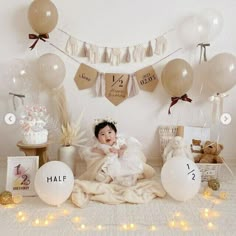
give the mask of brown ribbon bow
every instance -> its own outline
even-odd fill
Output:
[[[171,102],[168,112],[168,114],[171,114],[170,109],[170,108],[176,104],[179,100],[182,100],[187,102],[191,102],[192,100],[193,99],[188,98],[187,94],[182,95],[184,96],[178,97],[171,97]]]
[[[29,39],[36,39],[34,43],[29,47],[31,50],[34,49],[34,48],[40,39],[41,40],[45,42],[47,41],[44,39],[49,39],[49,34],[45,33],[47,34],[38,34],[40,35],[33,34],[29,34]]]

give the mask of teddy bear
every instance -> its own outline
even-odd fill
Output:
[[[222,144],[218,144],[217,142],[210,141],[206,141],[203,147],[203,153],[198,155],[195,157],[194,158],[194,162],[197,163],[223,163],[223,158],[219,156],[219,155],[223,149],[224,148]]]
[[[165,162],[174,157],[184,157],[188,158],[193,161],[193,156],[190,149],[189,145],[187,145],[184,141],[183,137],[179,136],[175,136],[175,137],[171,139],[165,148],[163,154],[163,162]]]

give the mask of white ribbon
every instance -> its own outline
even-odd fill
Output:
[[[111,52],[110,61],[111,65],[114,66],[118,66],[120,64],[121,60],[121,50],[118,48],[112,48]]]
[[[97,64],[99,61],[99,53],[98,46],[94,45],[90,45],[89,54],[89,62],[93,64]]]
[[[142,45],[138,45],[134,47],[133,56],[135,62],[142,62],[144,60],[145,56],[145,47]]]
[[[138,83],[134,74],[131,74],[129,77],[128,88],[127,86],[128,93],[128,97],[132,97],[138,95],[139,91],[139,88]]]
[[[222,93],[217,93],[217,94],[210,97],[209,96],[209,101],[212,102],[212,122],[215,123],[220,120],[220,116],[222,115],[223,111],[223,99],[228,96],[228,94]]]
[[[79,50],[78,42],[77,39],[76,39],[71,36],[70,36],[67,42],[65,49],[66,53],[67,53],[72,56],[78,56]]]
[[[96,95],[97,96],[105,96],[105,82],[104,75],[105,77],[104,73],[98,73],[98,77],[97,78],[95,87]]]
[[[164,54],[166,52],[167,46],[167,39],[163,36],[158,36],[160,37],[156,38],[156,41],[155,54],[160,55]]]

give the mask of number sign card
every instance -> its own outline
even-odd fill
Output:
[[[129,79],[129,75],[127,74],[118,74],[106,73],[105,76],[106,92],[105,93],[106,98],[115,105],[118,105],[125,100],[128,96],[127,88]]]
[[[34,181],[35,175],[38,169],[39,160],[39,156],[19,156],[17,157],[8,157],[7,164],[7,175],[6,190],[7,190],[15,194],[20,194],[23,196],[32,196],[36,195],[34,187]]]
[[[135,75],[137,79],[140,89],[150,92],[152,92],[156,87],[158,83],[158,78],[152,66],[149,66],[136,72]]]

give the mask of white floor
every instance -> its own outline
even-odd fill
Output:
[[[192,199],[186,202],[178,202],[172,199],[168,196],[163,199],[156,199],[146,204],[135,204],[107,205],[96,202],[90,202],[88,206],[82,209],[78,208],[68,201],[60,207],[53,207],[45,204],[37,197],[25,197],[22,203],[9,207],[0,205],[0,229],[1,235],[20,235],[24,236],[33,235],[51,236],[64,235],[68,236],[77,235],[152,235],[235,235],[236,229],[235,218],[236,220],[236,179],[231,176],[227,170],[223,168],[221,171],[221,185],[220,190],[213,192],[211,197],[205,198],[202,193],[206,186],[203,184],[200,192]],[[4,191],[5,179],[5,171],[6,165],[0,160],[0,191]],[[223,200],[218,197],[223,192],[228,193],[228,198]],[[160,169],[157,168],[157,181],[159,178]],[[234,173],[236,172],[236,166],[231,167]]]

